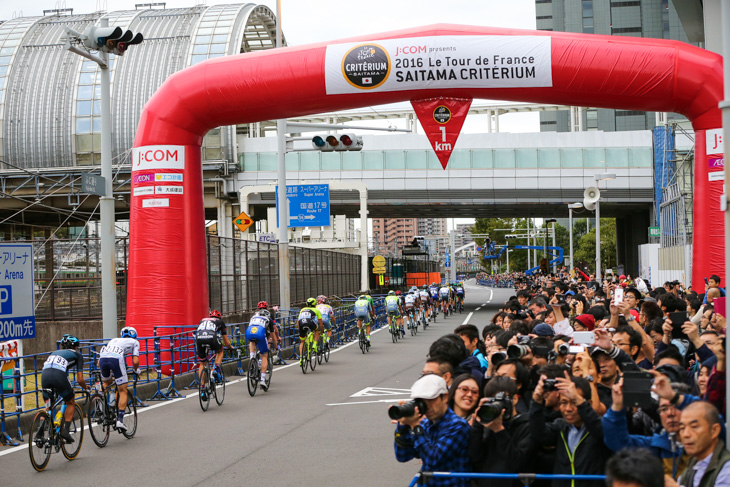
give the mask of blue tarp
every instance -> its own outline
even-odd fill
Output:
[[[655,216],[654,226],[659,226],[659,210],[662,203],[662,196],[663,190],[669,183],[673,176],[676,169],[675,152],[675,134],[673,128],[669,127],[660,126],[653,128],[654,168]]]

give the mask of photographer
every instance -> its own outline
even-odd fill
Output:
[[[436,471],[445,472],[469,472],[469,462],[467,451],[470,434],[470,429],[468,423],[448,408],[448,392],[445,381],[436,375],[430,374],[418,379],[411,388],[411,402],[401,401],[398,406],[391,406],[388,411],[390,417],[398,422],[395,432],[394,450],[397,461],[405,462],[418,457],[422,462],[421,471],[430,472]],[[457,486],[470,487],[470,480],[463,478],[435,478],[428,481],[429,486]]]
[[[517,390],[515,382],[506,377],[496,377],[489,382],[484,390],[485,395],[475,413],[470,440],[469,451],[472,467],[475,472],[494,473],[511,473],[535,470],[530,462],[536,446],[529,436],[529,424],[527,415],[519,415],[515,407],[517,400]],[[492,487],[516,487],[522,485],[518,480],[481,479],[476,485]]]
[[[530,375],[529,370],[520,360],[511,358],[501,362],[497,367],[495,372],[494,377],[507,377],[514,381],[517,387],[517,392],[518,400],[516,405],[517,411],[521,414],[527,413],[529,409]]]
[[[571,379],[566,371],[565,377],[557,379],[557,386],[560,393],[559,409],[562,417],[549,424],[545,418],[545,383],[546,377],[542,376],[534,392],[529,414],[530,435],[539,446],[556,446],[556,456],[553,474],[604,474],[606,459],[611,455],[603,441],[603,429],[600,418],[590,405],[591,391],[586,380],[578,378]],[[555,487],[574,486],[577,482],[568,480],[556,480],[551,484]],[[581,481],[580,486],[595,486],[604,485],[600,481]]]

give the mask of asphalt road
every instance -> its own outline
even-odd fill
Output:
[[[106,448],[97,448],[86,430],[81,451],[76,460],[69,462],[60,454],[54,454],[44,473],[35,472],[29,462],[27,442],[19,447],[0,447],[0,472],[5,486],[34,486],[46,481],[55,486],[82,486],[91,482],[111,486],[123,485],[188,486],[270,485],[283,486],[338,486],[347,485],[406,486],[420,467],[416,460],[403,465],[394,461],[392,428],[386,410],[392,402],[407,398],[410,386],[419,377],[431,342],[463,323],[476,324],[481,330],[511,291],[478,287],[471,281],[466,284],[465,312],[438,321],[427,329],[394,344],[384,328],[372,334],[373,348],[363,356],[356,344],[342,347],[332,353],[330,361],[303,375],[297,364],[275,368],[270,391],[250,397],[245,382],[238,377],[231,377],[226,389],[225,403],[219,407],[212,401],[207,413],[200,409],[197,392],[185,391],[186,398],[165,402],[147,402],[152,406],[139,410],[137,435],[130,441],[113,432]]]

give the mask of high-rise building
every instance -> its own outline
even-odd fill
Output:
[[[672,1],[668,0],[635,0],[631,1],[601,0],[535,0],[536,8],[536,26],[538,30],[570,32],[677,40],[685,42],[689,42]],[[646,130],[653,128],[656,124],[656,113],[633,110],[582,109],[583,127],[587,130],[613,131]],[[570,131],[570,112],[566,111],[540,112],[540,131],[554,131],[563,132]],[[669,119],[682,119],[682,115],[668,115]]]
[[[467,223],[463,224],[457,224],[456,226],[455,247],[458,248],[463,246],[474,241],[472,235],[472,231],[473,223]]]
[[[380,218],[372,220],[372,238],[374,253],[389,256],[400,256],[400,249],[404,246],[411,243],[413,239],[418,233],[418,219],[410,218],[391,218],[385,219]]]
[[[447,220],[444,218],[418,218],[418,235],[420,235],[427,239],[431,236],[445,236],[447,233]]]

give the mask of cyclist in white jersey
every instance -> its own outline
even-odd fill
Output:
[[[416,309],[420,300],[418,299],[413,291],[409,291],[409,293],[405,297],[404,303],[405,305],[404,307],[406,315],[412,317],[413,323],[417,323],[416,318]]]
[[[118,396],[117,405],[118,410],[116,427],[121,430],[126,431],[127,429],[123,422],[124,415],[128,400],[127,386],[128,380],[126,369],[126,356],[131,353],[134,372],[139,375],[139,354],[140,346],[135,327],[126,327],[121,330],[120,337],[110,340],[101,350],[98,364],[101,371],[101,378],[104,384],[104,389],[110,387],[113,378],[117,385]]]
[[[325,337],[326,343],[329,343],[332,335],[332,331],[334,326],[336,325],[335,320],[335,316],[333,308],[328,304],[328,299],[325,295],[320,295],[316,298],[317,300],[317,309],[320,311],[323,323],[324,329],[326,333]]]
[[[444,315],[446,315],[450,298],[451,292],[449,286],[444,285],[439,288],[439,296],[442,308]]]
[[[421,305],[424,309],[425,316],[428,321],[431,321],[431,298],[427,286],[423,286],[423,289],[419,293],[420,297]]]

